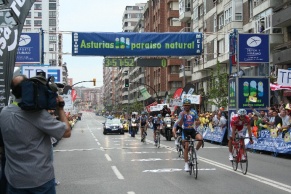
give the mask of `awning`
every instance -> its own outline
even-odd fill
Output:
[[[286,89],[287,90],[291,90],[291,86],[283,86],[278,84],[274,84],[270,83],[270,88],[272,91]]]

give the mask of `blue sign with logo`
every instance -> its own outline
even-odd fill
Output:
[[[62,81],[61,78],[60,73],[61,75],[61,70],[59,69],[49,69],[47,70],[48,76],[46,77],[50,77],[53,76],[55,78],[55,82],[58,83]]]
[[[16,63],[39,63],[41,62],[40,47],[41,43],[40,34],[38,33],[22,33],[20,37],[18,51],[17,49]]]
[[[239,94],[238,92],[239,97],[238,106],[240,108],[250,108],[249,103],[252,107],[257,108],[264,108],[269,107],[269,79],[267,78],[239,78],[238,88]]]
[[[105,33],[90,33],[72,32],[72,55],[75,56],[85,55],[90,56],[178,56],[201,55],[202,51],[202,33],[174,33],[170,32],[162,33],[113,33],[109,32]]]
[[[242,63],[269,63],[269,35],[267,34],[239,34],[239,53],[238,51],[239,57],[239,62]]]

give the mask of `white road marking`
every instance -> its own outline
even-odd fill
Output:
[[[98,141],[97,144],[98,145],[100,146],[101,145]]]
[[[113,171],[119,180],[120,179],[124,179],[123,175],[120,173],[116,166],[111,166],[111,167]]]
[[[105,156],[108,161],[112,161],[112,160],[108,154],[105,154]]]
[[[253,174],[248,172],[247,175],[243,175],[240,171],[233,171],[232,167],[216,162],[205,158],[199,157],[199,160],[203,161],[210,164],[226,170],[235,173],[244,177],[252,179],[265,184],[276,188],[282,190],[286,191],[289,193],[291,193],[291,186],[289,185],[284,184],[280,182],[275,181],[261,176]]]
[[[142,171],[145,172],[150,172],[154,173],[169,172],[175,172],[184,170],[182,169],[177,169],[173,168],[175,169],[169,168],[170,169],[165,168],[167,169],[161,169],[147,170]],[[198,169],[198,171],[212,171],[217,169],[214,168],[200,168],[202,169]]]
[[[159,161],[163,159],[157,158],[150,158],[148,159],[134,159],[130,161]]]
[[[77,149],[63,150],[54,150],[54,152],[64,152],[79,151],[88,151],[97,150],[101,150],[101,148],[90,148],[88,149]]]
[[[127,194],[134,194],[136,193],[132,191],[128,191],[130,192],[127,192]]]

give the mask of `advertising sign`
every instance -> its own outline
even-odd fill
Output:
[[[186,98],[190,100],[191,102],[191,104],[200,104],[201,96],[199,95],[183,94],[182,94],[181,98],[182,100]]]
[[[18,51],[17,49],[16,63],[40,63],[41,61],[41,53],[40,55],[41,48],[40,50],[41,42],[40,33],[22,33],[20,37]]]
[[[291,86],[291,70],[282,69],[278,69],[277,85],[278,84],[284,86]]]
[[[23,75],[25,75],[29,78],[33,77],[41,73],[43,75],[47,78],[51,76],[54,76],[56,84],[57,83],[62,83],[63,78],[62,75],[62,67],[50,66],[32,66],[22,65],[22,69],[21,71]]]
[[[230,79],[229,80],[229,105],[228,103],[229,108],[236,108],[236,79],[234,78]]]
[[[269,79],[267,78],[238,78],[239,82],[238,91],[242,91],[240,92],[239,93],[239,102],[238,107],[241,108],[249,108],[249,103],[252,107],[257,108],[264,108],[269,107]],[[255,98],[257,100],[249,100]]]
[[[239,62],[242,63],[269,63],[269,35],[267,34],[239,34],[239,53],[238,51],[239,58]]]
[[[140,56],[184,56],[201,55],[202,51],[202,33],[197,32],[181,33],[171,32],[155,33],[151,32],[141,33],[125,32],[117,33],[109,32],[95,33],[73,32],[72,35],[72,55],[75,56]]]

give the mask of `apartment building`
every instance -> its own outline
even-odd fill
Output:
[[[23,28],[23,32],[36,32],[43,33],[44,40],[43,45],[43,63],[48,64],[52,66],[62,66],[63,64],[62,50],[63,42],[63,38],[62,34],[59,34],[59,18],[58,20],[59,14],[59,0],[36,0],[31,9],[27,17]],[[65,66],[63,69],[63,83],[67,83],[67,69]]]
[[[240,33],[266,33],[270,35],[270,62],[271,70],[275,71],[279,67],[286,67],[291,63],[290,56],[290,29],[291,19],[287,14],[290,9],[290,1],[286,0],[210,0],[179,0],[179,20],[182,22],[187,22],[187,26],[182,31],[202,32],[204,36],[203,46],[204,50],[203,55],[199,56],[194,56],[184,61],[184,64],[188,64],[190,68],[186,69],[185,75],[195,85],[195,91],[203,91],[207,94],[207,83],[212,70],[215,70],[218,60],[222,71],[228,72],[229,66],[229,35],[235,28]],[[246,76],[259,76],[263,75],[268,76],[268,64],[251,64],[241,67]],[[180,77],[184,76],[181,72]]]
[[[144,32],[178,32],[188,25],[183,22],[179,21],[179,0],[168,0],[162,1],[156,0],[152,0],[147,2],[145,9],[144,16]],[[177,88],[181,87],[186,83],[183,83],[183,78],[179,77],[180,68],[184,61],[180,58],[169,56],[164,56],[167,60],[167,67],[146,67],[144,72],[145,76],[145,84],[149,85],[156,90],[154,91],[148,87],[148,92],[153,96],[155,96],[155,91],[157,92],[159,98],[164,98],[166,93],[170,95],[174,93]]]

